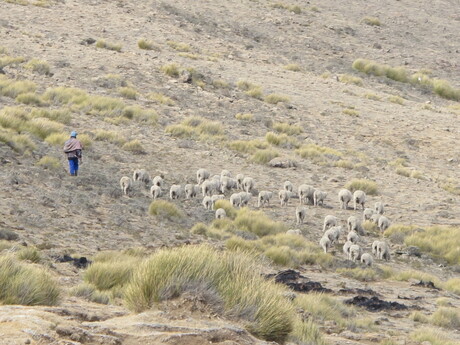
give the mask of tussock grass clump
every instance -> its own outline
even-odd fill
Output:
[[[154,110],[148,109],[143,109],[143,108],[136,105],[132,106],[129,106],[125,107],[122,111],[122,116],[129,119],[133,119],[137,121],[137,122],[141,122],[154,125],[157,123],[158,118],[158,114]]]
[[[110,294],[106,291],[100,291],[94,286],[92,284],[82,283],[75,287],[71,291],[71,295],[83,298],[91,302],[102,304],[109,304],[110,300]]]
[[[337,161],[343,157],[343,153],[334,149],[328,147],[324,147],[314,144],[307,144],[303,145],[294,152],[304,159],[308,159],[317,164],[324,165],[333,165]]]
[[[432,345],[455,345],[459,342],[451,341],[446,337],[444,332],[438,329],[426,328],[416,330],[410,334],[410,338],[420,343],[428,342]]]
[[[354,117],[359,117],[359,112],[354,109],[348,108],[344,109],[342,111],[343,114]]]
[[[260,99],[260,101],[263,97],[263,93],[262,88],[251,88],[245,92],[245,94],[253,98]]]
[[[0,56],[0,68],[3,68],[10,65],[16,65],[24,62],[25,60],[25,58],[21,57],[2,56],[1,58]]]
[[[127,86],[127,84],[126,80],[120,75],[118,74],[106,74],[96,79],[98,86],[110,89]]]
[[[27,93],[23,93],[19,94],[16,98],[16,102],[21,103],[28,105],[37,106],[41,107],[42,106],[47,106],[48,104],[47,102],[43,100],[41,96],[36,94],[37,93],[29,92]]]
[[[255,151],[253,155],[251,156],[250,160],[255,163],[260,164],[265,164],[269,162],[280,155],[278,151],[271,149],[262,149]]]
[[[357,190],[361,190],[365,192],[366,194],[371,195],[378,195],[378,186],[376,182],[370,180],[364,179],[353,179],[345,185],[345,188],[350,190],[352,193]]]
[[[245,80],[239,80],[236,85],[240,90],[245,91],[245,93],[251,97],[259,99],[262,99],[263,94],[261,86],[250,82]]]
[[[286,289],[270,281],[265,280],[261,275],[261,268],[251,256],[232,252],[218,252],[206,246],[189,246],[180,248],[161,250],[154,254],[135,271],[131,284],[126,288],[125,299],[128,308],[138,312],[151,308],[154,304],[166,299],[179,295],[191,284],[200,284],[214,292],[217,301],[222,301],[224,312],[245,320],[247,329],[256,336],[269,341],[284,342],[293,327],[294,314],[292,305],[282,296]]]
[[[360,267],[355,267],[357,268],[341,268],[337,270],[337,272],[347,277],[362,281],[374,281],[378,279],[379,278],[378,274],[374,269],[370,268],[366,268],[364,269]]]
[[[265,141],[258,139],[248,140],[250,141],[241,140],[233,141],[228,144],[228,147],[233,150],[243,153],[253,153],[260,149],[264,149],[268,148],[268,143]]]
[[[31,59],[29,62],[24,65],[25,68],[42,75],[49,75],[50,73],[50,67],[48,63],[46,61],[38,59]]]
[[[271,220],[266,214],[261,211],[253,211],[247,208],[243,208],[239,210],[234,222],[239,229],[253,233],[259,236],[264,236],[278,233],[287,231],[286,225],[282,223]]]
[[[15,260],[13,256],[9,255],[0,256],[0,303],[5,304],[36,305],[53,305],[57,304],[60,294],[60,290],[57,284],[45,269],[19,262]]]
[[[452,265],[460,265],[460,228],[454,227],[433,226],[414,233],[405,238],[405,244],[409,246],[417,246],[424,252],[428,253],[434,257],[445,260]]]
[[[5,78],[6,79],[0,79],[0,95],[12,98],[16,98],[19,95],[25,93],[32,93],[36,91],[37,86],[34,82],[25,80],[13,80]]]
[[[139,39],[137,43],[139,48],[145,50],[151,50],[155,49],[154,43],[146,39]]]
[[[356,166],[350,161],[345,159],[341,159],[335,162],[334,161],[334,166],[346,169],[352,169]]]
[[[410,177],[411,175],[411,169],[403,167],[397,167],[395,171],[396,171],[396,174],[407,177]]]
[[[40,253],[38,249],[34,247],[24,247],[19,250],[16,254],[17,258],[22,261],[29,261],[34,263],[38,263],[40,262],[42,258]]]
[[[441,307],[434,312],[431,316],[429,321],[434,325],[441,327],[453,329],[457,330],[460,329],[460,312],[458,309],[454,308]]]
[[[290,101],[290,99],[288,96],[276,94],[272,93],[272,94],[267,95],[264,97],[264,101],[271,104],[285,103]]]
[[[43,98],[48,101],[58,104],[79,104],[86,100],[88,94],[84,90],[76,88],[60,87],[53,88],[47,89],[43,95]]]
[[[133,99],[133,100],[137,99],[138,93],[136,89],[131,87],[121,87],[117,90],[120,95],[121,96],[128,99]]]
[[[121,288],[130,282],[131,277],[134,270],[140,263],[142,260],[141,258],[117,252],[102,252],[94,258],[92,263],[85,272],[83,278],[86,283],[93,285],[99,290],[109,290]]]
[[[123,150],[134,153],[135,154],[143,154],[146,152],[143,146],[139,140],[138,139],[134,139],[123,144],[121,147]]]
[[[300,145],[297,139],[284,133],[278,134],[277,134],[273,132],[267,132],[265,136],[265,140],[269,143],[276,146],[279,146],[287,148],[298,148]]]
[[[460,101],[460,89],[457,89],[453,88],[449,82],[444,80],[436,79],[432,81],[432,83],[433,91],[440,96],[446,99],[457,101]]]
[[[172,63],[173,64],[168,64],[161,67],[160,70],[167,75],[171,77],[178,77],[180,73],[180,69],[181,70],[179,65]]]
[[[300,14],[302,11],[301,7],[297,5],[289,5],[284,3],[278,2],[277,3],[273,3],[271,6],[274,8],[287,10],[296,14]]]
[[[237,120],[246,121],[253,121],[254,117],[255,116],[251,113],[237,113],[235,116],[235,117]]]
[[[104,141],[110,142],[120,146],[126,143],[126,139],[118,132],[117,131],[103,130],[96,130],[95,135],[95,140]]]
[[[347,74],[343,74],[339,75],[339,81],[343,83],[357,85],[357,86],[361,86],[363,85],[363,81],[361,78],[357,77]]]
[[[364,93],[364,98],[376,101],[380,101],[381,99],[381,97],[375,94],[370,93],[366,93],[365,95]]]
[[[299,65],[297,64],[292,63],[292,64],[285,65],[284,68],[285,69],[287,70],[296,72],[301,71],[301,69]]]
[[[171,98],[167,96],[160,93],[158,93],[152,92],[147,95],[147,98],[160,104],[171,106],[175,104],[174,100]]]
[[[323,338],[322,334],[319,329],[317,325],[309,318],[307,320],[301,319],[296,319],[294,324],[294,328],[293,332],[289,335],[289,340],[296,344],[302,344],[323,345],[327,345],[327,342]]]
[[[188,52],[191,50],[190,45],[189,45],[185,43],[177,42],[169,40],[170,41],[167,41],[168,46],[169,46],[177,51],[182,52]]]
[[[120,52],[122,48],[122,45],[119,43],[108,42],[102,39],[101,39],[96,42],[96,46],[97,48],[101,48],[118,52]]]
[[[206,224],[200,222],[200,223],[195,224],[190,230],[191,233],[194,234],[202,235],[206,235],[208,231],[208,226],[207,228]]]
[[[26,134],[16,134],[13,130],[9,129],[4,129],[0,127],[0,142],[1,142],[7,145],[15,151],[22,154],[25,153],[29,153],[35,150],[36,146],[30,137]]]
[[[44,168],[44,169],[53,170],[57,170],[62,167],[61,166],[60,160],[54,157],[48,156],[43,156],[43,157],[39,159],[36,163],[37,166],[40,166]]]
[[[358,59],[353,62],[352,67],[356,70],[369,74],[377,76],[384,76],[390,79],[397,81],[407,83],[409,79],[407,70],[403,67],[392,67],[385,64],[381,64],[371,60],[362,59]]]
[[[230,84],[224,80],[220,79],[217,79],[212,81],[212,85],[216,88],[223,89],[228,89],[230,86]]]
[[[180,137],[184,138],[188,137],[197,140],[207,141],[208,140],[220,140],[224,138],[224,131],[223,127],[221,123],[216,121],[210,121],[202,117],[196,116],[191,117],[187,118],[179,124],[167,126],[165,131],[176,137]]]
[[[30,113],[30,117],[34,118],[37,117],[47,118],[51,120],[65,124],[70,124],[71,118],[71,114],[70,110],[66,108],[54,109],[41,109],[33,108]]]
[[[283,122],[274,122],[272,126],[273,130],[274,130],[280,133],[284,133],[290,135],[297,135],[302,133],[303,131],[302,127],[298,125],[293,125]]]
[[[180,219],[184,216],[181,210],[174,204],[170,202],[163,200],[154,200],[150,205],[148,210],[149,214],[160,218],[164,218],[169,220]]]
[[[393,241],[397,243],[403,243],[405,238],[406,237],[419,229],[419,228],[413,225],[393,224],[389,227],[389,228],[385,230],[384,235],[386,237],[388,237]]]
[[[197,60],[200,59],[200,55],[186,52],[180,52],[178,55],[182,57],[188,58],[193,60]]]
[[[56,146],[63,146],[66,140],[70,138],[69,137],[67,133],[52,133],[45,138],[45,142],[51,145]]]
[[[389,102],[401,105],[404,105],[404,99],[402,97],[395,95],[391,95],[393,96],[389,96],[387,99]]]
[[[375,17],[370,17],[368,16],[363,18],[363,22],[368,25],[373,26],[381,26],[381,23],[379,19]]]
[[[90,95],[85,98],[82,102],[76,104],[75,108],[84,112],[87,114],[105,117],[106,116],[113,117],[121,115],[125,108],[126,108],[126,104],[121,100],[116,98],[104,96],[100,96]]]
[[[44,139],[51,134],[54,133],[62,132],[64,127],[63,124],[50,120],[46,118],[32,118],[26,125],[30,132],[31,132],[42,139]]]

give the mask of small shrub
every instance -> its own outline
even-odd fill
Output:
[[[357,190],[361,190],[365,192],[366,194],[371,195],[377,195],[378,193],[378,187],[376,183],[376,182],[370,180],[362,179],[353,179],[345,185],[345,188],[350,190],[352,193]]]
[[[122,145],[122,149],[126,151],[131,152],[135,154],[144,154],[145,152],[145,150],[143,146],[138,139],[136,139],[125,143],[125,144]]]
[[[290,101],[290,99],[288,96],[276,94],[270,94],[266,96],[265,95],[264,101],[271,104],[277,104],[282,102],[285,103]]]
[[[147,94],[147,98],[161,104],[171,106],[175,104],[175,102],[169,97],[160,93],[152,93],[154,92]]]
[[[441,327],[454,329],[456,330],[460,329],[460,311],[455,308],[451,308],[441,307],[432,314],[430,318],[430,323],[437,326]]]
[[[274,122],[272,126],[273,130],[274,130],[280,133],[284,133],[290,135],[297,135],[303,132],[302,127],[298,125],[292,125],[287,123],[281,122]]]
[[[58,170],[61,166],[60,160],[54,157],[48,156],[44,156],[36,162],[36,165],[40,166],[46,169],[53,170]]]
[[[56,146],[63,146],[66,140],[70,138],[69,137],[68,134],[64,133],[52,133],[45,138],[45,142],[51,145]]]
[[[150,204],[149,209],[149,214],[161,218],[165,218],[169,220],[178,219],[182,218],[183,217],[183,213],[178,209],[176,205],[170,202],[163,200],[155,200]]]
[[[41,260],[41,255],[37,248],[33,247],[24,247],[16,253],[17,258],[22,261],[29,261],[35,263],[39,263]]]
[[[169,46],[177,51],[182,52],[189,52],[191,49],[189,45],[185,43],[183,43],[172,41],[167,41],[167,43]]]
[[[404,105],[404,100],[403,98],[399,96],[393,95],[394,96],[390,96],[387,98],[389,102],[396,103],[394,104]]]
[[[381,26],[381,23],[379,19],[375,17],[364,17],[363,20],[364,23],[371,26]]]
[[[18,262],[10,255],[0,256],[0,303],[5,304],[36,305],[53,305],[57,304],[60,294],[60,290],[58,285],[44,269]]]
[[[251,113],[237,113],[235,116],[236,119],[243,121],[252,121],[254,119],[254,115]]]
[[[345,109],[343,109],[342,112],[343,114],[354,117],[359,117],[359,112],[353,109],[347,108]]]
[[[172,63],[174,64],[171,64],[165,65],[161,67],[161,71],[167,75],[171,77],[178,77],[180,72],[180,68],[179,65]]]
[[[343,83],[357,85],[357,86],[361,86],[363,85],[363,81],[361,78],[357,77],[347,74],[343,74],[339,75],[339,81]]]
[[[230,87],[229,83],[223,80],[219,79],[217,80],[213,80],[212,85],[216,88],[224,89],[228,89]]]
[[[446,99],[457,101],[460,101],[460,89],[454,89],[450,84],[450,83],[444,80],[435,79],[432,83],[433,87],[433,91],[440,96]]]
[[[252,155],[251,160],[252,162],[260,164],[265,164],[272,160],[272,159],[277,157],[279,156],[279,152],[275,150],[269,149],[260,149],[262,150],[258,150]]]
[[[34,118],[28,121],[26,125],[30,132],[31,132],[42,139],[44,139],[50,135],[50,134],[55,133],[62,132],[64,127],[63,124],[50,120],[46,118]]]
[[[200,222],[200,223],[195,224],[191,229],[190,231],[192,234],[205,235],[206,235],[208,231],[208,226],[207,228],[206,224]]]
[[[24,65],[25,68],[42,75],[49,75],[50,73],[50,68],[49,64],[45,61],[37,59],[31,59],[28,63]]]
[[[16,102],[34,106],[44,106],[48,105],[42,98],[41,96],[31,92],[29,93],[23,93],[19,94],[16,98]]]
[[[397,174],[402,176],[409,177],[411,176],[411,170],[407,168],[403,167],[399,167],[395,169]]]
[[[228,147],[233,150],[243,153],[253,153],[257,151],[259,149],[266,149],[268,146],[267,142],[258,139],[254,139],[254,140],[247,141],[241,140],[233,141],[228,144]]]
[[[118,89],[118,93],[123,97],[129,99],[137,99],[138,92],[137,91],[137,90],[131,87],[122,87]]]
[[[152,50],[154,49],[154,45],[153,42],[149,41],[145,39],[139,39],[137,43],[139,48],[145,50]]]
[[[114,51],[120,52],[122,48],[122,45],[118,43],[116,43],[106,42],[105,40],[101,39],[96,42],[96,47]]]
[[[259,88],[255,87],[257,88],[252,88],[246,91],[245,94],[253,98],[260,99],[264,98],[263,97],[263,93],[261,88]]]
[[[301,69],[299,65],[297,64],[289,64],[284,66],[284,68],[287,70],[296,72],[301,71]]]
[[[119,132],[107,130],[97,130],[95,133],[95,139],[101,141],[105,141],[116,144],[117,145],[122,145],[127,142],[126,141],[126,140]]]

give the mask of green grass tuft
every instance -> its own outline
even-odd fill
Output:
[[[288,96],[276,94],[269,94],[264,97],[264,101],[270,104],[286,103],[290,101],[290,99]]]
[[[163,200],[154,200],[150,205],[148,210],[149,214],[157,217],[162,219],[163,218],[170,220],[179,219],[183,218],[184,216],[181,210],[174,204],[170,202]]]
[[[357,77],[347,74],[343,74],[339,75],[339,81],[343,83],[357,85],[357,86],[361,86],[363,85],[363,81],[361,78]]]
[[[101,39],[96,42],[96,46],[97,48],[101,48],[118,52],[120,52],[122,48],[122,45],[118,43],[116,43],[108,42],[102,39]]]
[[[371,26],[381,26],[381,23],[379,19],[375,17],[371,17],[367,16],[369,17],[364,17],[363,20],[364,23]]]
[[[362,179],[353,179],[345,185],[345,188],[350,190],[352,193],[357,190],[361,190],[365,192],[366,194],[371,195],[378,195],[378,186],[376,182],[370,180]]]
[[[154,43],[145,39],[139,39],[137,43],[139,48],[145,50],[151,50],[155,49],[155,47]]]
[[[43,156],[43,157],[39,159],[36,163],[37,166],[40,166],[44,168],[44,169],[53,170],[57,170],[61,168],[61,165],[60,160],[54,157],[48,156]]]
[[[255,151],[253,155],[251,156],[250,160],[255,163],[260,164],[265,164],[269,162],[280,155],[278,151],[271,149],[262,149]]]
[[[42,75],[49,75],[50,73],[50,68],[49,64],[45,61],[37,59],[31,59],[28,63],[24,65],[25,68]]]
[[[135,154],[143,154],[146,152],[143,146],[138,139],[133,139],[135,140],[132,140],[123,144],[121,148],[126,151],[131,152]]]
[[[138,94],[137,90],[131,87],[120,87],[118,90],[119,95],[127,99],[133,99],[133,100],[137,99]]]

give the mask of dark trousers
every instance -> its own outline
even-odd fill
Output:
[[[69,163],[69,170],[71,175],[73,176],[77,176],[78,168],[78,158],[76,157],[72,158],[70,158],[68,159]]]

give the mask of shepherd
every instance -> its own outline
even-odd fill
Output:
[[[79,160],[81,164],[82,158],[82,153],[83,147],[80,141],[76,139],[77,135],[77,131],[72,131],[70,135],[70,139],[67,140],[64,145],[64,152],[67,156],[69,164],[70,176],[77,176],[78,172],[79,164]]]

